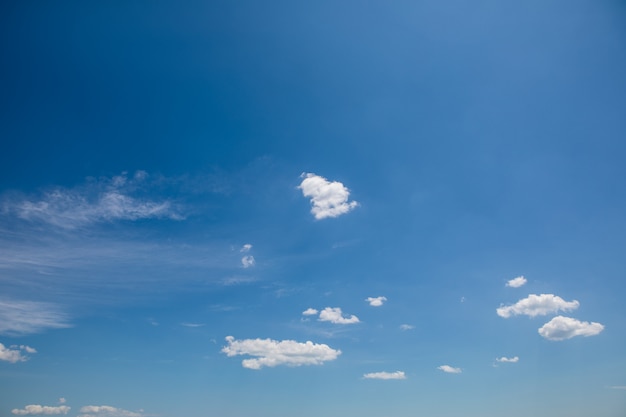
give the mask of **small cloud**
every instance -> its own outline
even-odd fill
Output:
[[[240,250],[240,252],[241,252],[245,253],[250,251],[253,245],[249,244],[244,244]]]
[[[400,329],[404,331],[415,329],[415,327],[414,325],[406,324],[402,324],[401,326],[400,324]]]
[[[364,301],[366,301],[371,305],[369,306],[378,307],[382,306],[385,301],[387,301],[387,298],[383,296],[378,296],[380,297],[369,297]]]
[[[301,189],[304,197],[310,197],[312,206],[311,212],[317,220],[331,217],[332,218],[345,214],[357,207],[358,203],[355,201],[348,202],[349,198],[350,192],[342,183],[337,181],[329,182],[326,178],[310,173],[303,173],[302,176],[304,178],[298,188]]]
[[[569,317],[557,316],[541,327],[537,332],[543,337],[552,341],[560,341],[579,336],[587,337],[597,335],[604,330],[604,325],[594,322],[583,322]]]
[[[462,369],[460,368],[453,367],[448,365],[442,365],[436,368],[446,373],[450,373],[457,374],[462,373]]]
[[[61,406],[52,406],[32,405],[28,405],[22,409],[14,409],[10,412],[15,415],[54,415],[67,414],[71,408],[63,405]]]
[[[143,417],[144,415],[142,411],[138,412],[134,412],[110,406],[104,405],[98,406],[88,405],[90,406],[85,406],[80,409],[81,414],[77,417]]]
[[[66,399],[64,397],[60,397],[62,398],[59,398],[58,403],[60,404],[64,404],[66,403]]]
[[[37,353],[37,350],[29,346],[25,345],[20,345],[18,346],[11,346],[14,347],[19,347],[19,349],[21,349],[27,352],[28,353],[32,354]]]
[[[251,255],[246,255],[248,256],[243,256],[241,259],[241,261],[243,268],[247,268],[251,267],[255,265],[255,260],[253,256]]]
[[[504,357],[496,358],[496,361],[502,363],[516,363],[519,361],[519,357],[516,356],[511,358]]]
[[[406,379],[405,373],[402,371],[398,371],[394,372],[377,372],[364,374],[362,378],[369,379],[393,380],[401,380]]]
[[[361,322],[356,315],[352,315],[348,317],[343,317],[342,309],[338,307],[335,308],[327,307],[319,313],[319,321],[325,321],[330,322],[336,324],[353,324]]]
[[[202,327],[206,325],[202,323],[190,323],[184,322],[180,324],[182,325],[181,326],[193,328]]]
[[[17,346],[6,347],[0,342],[0,361],[5,361],[10,363],[14,363],[21,362],[28,360],[28,356],[23,355],[23,351],[26,351],[28,353],[36,353],[36,350],[25,345]]]
[[[314,315],[318,314],[318,310],[317,310],[313,308],[309,308],[301,313],[306,316]]]
[[[579,308],[579,302],[575,300],[568,302],[564,300],[560,297],[553,294],[531,294],[527,297],[510,306],[502,306],[496,309],[498,315],[504,318],[508,318],[513,315],[526,315],[532,317],[554,313],[561,311],[571,311]]]
[[[320,365],[327,361],[335,360],[341,354],[340,350],[331,349],[327,344],[317,344],[310,341],[302,343],[291,340],[253,339],[235,340],[234,336],[228,336],[226,339],[228,345],[221,350],[229,357],[240,355],[247,355],[257,357],[253,359],[246,359],[242,361],[242,367],[250,369],[258,370],[264,367],[273,367],[281,365],[293,366],[312,365]]]
[[[509,280],[506,284],[507,287],[518,288],[526,284],[527,280],[522,276],[520,276],[513,279]]]
[[[463,295],[460,300],[461,303],[464,303],[466,299]]]

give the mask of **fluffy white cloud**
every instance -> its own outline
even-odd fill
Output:
[[[257,370],[265,366],[270,367],[274,367],[280,365],[297,366],[308,365],[320,365],[327,361],[335,360],[341,354],[340,350],[331,349],[327,344],[316,344],[310,341],[302,343],[291,340],[286,340],[280,341],[269,339],[251,339],[237,340],[232,336],[227,336],[226,339],[228,345],[221,350],[229,357],[240,355],[247,355],[257,357],[253,359],[246,359],[242,361],[242,367]]]
[[[71,408],[63,405],[61,406],[52,406],[32,405],[28,405],[23,409],[14,409],[10,412],[15,415],[54,415],[67,414]]]
[[[70,327],[67,315],[61,311],[56,305],[48,303],[29,301],[22,301],[4,300],[0,299],[0,334],[15,335],[20,335],[40,332],[46,329],[57,328],[65,328]]]
[[[314,315],[318,314],[318,310],[317,310],[313,308],[308,308],[308,309],[302,312],[302,314],[307,316]]]
[[[4,361],[12,363],[20,362],[28,360],[28,357],[22,354],[22,350],[27,350],[25,349],[20,349],[20,347],[14,346],[10,348],[6,347],[0,342],[0,361]],[[34,351],[28,353],[32,353],[36,352],[33,348],[28,348]]]
[[[85,406],[80,409],[81,414],[77,417],[142,417],[144,414],[141,412],[134,412],[106,405],[98,406],[88,405],[90,406]]]
[[[442,365],[436,368],[446,373],[450,373],[457,374],[462,372],[461,368],[458,368],[447,365]]]
[[[364,301],[366,301],[371,305],[369,306],[377,307],[382,306],[385,301],[387,301],[387,298],[383,296],[378,296],[380,297],[369,297]]]
[[[168,218],[178,220],[183,219],[170,201],[153,201],[135,197],[131,195],[141,187],[147,177],[146,172],[138,171],[132,178],[128,178],[127,173],[109,179],[105,178],[97,181],[90,181],[86,185],[70,189],[58,188],[47,192],[36,200],[5,201],[3,205],[6,211],[13,213],[24,220],[41,222],[67,229],[71,229],[95,223],[118,220],[136,220],[150,218]]]
[[[586,337],[596,335],[603,331],[604,327],[602,324],[594,322],[583,322],[569,317],[557,316],[538,329],[538,333],[543,337],[549,340],[556,341],[562,341],[577,336],[582,336]]]
[[[246,255],[248,256],[243,256],[241,259],[241,261],[243,268],[247,268],[251,267],[255,265],[255,260],[253,256],[251,255]]]
[[[510,280],[506,283],[507,288],[508,287],[519,288],[527,283],[527,280],[522,276],[520,276]]]
[[[415,328],[415,326],[414,325],[406,324],[402,324],[401,326],[400,324],[400,329],[404,331],[411,330]]]
[[[368,379],[396,380],[406,379],[405,373],[402,371],[398,371],[394,372],[381,372],[367,373],[363,375],[363,378]]]
[[[337,307],[333,308],[327,307],[320,312],[318,321],[325,321],[330,322],[336,324],[353,324],[361,322],[356,315],[351,315],[348,317],[344,317],[341,308]]]
[[[579,302],[575,300],[568,302],[559,297],[552,294],[531,294],[527,297],[510,306],[502,306],[496,309],[498,315],[504,318],[508,318],[512,315],[526,315],[533,317],[540,315],[545,315],[562,311],[571,311],[579,308]]]
[[[519,361],[519,357],[516,356],[511,358],[504,357],[496,358],[497,363],[498,362],[505,363],[516,363]]]
[[[330,217],[336,217],[349,212],[359,204],[355,201],[348,202],[350,193],[348,189],[340,182],[335,181],[330,182],[325,178],[311,173],[301,174],[304,178],[298,188],[302,190],[304,197],[310,197],[312,206],[311,212],[318,220]]]
[[[249,252],[251,250],[252,246],[251,244],[244,244],[240,250],[240,252]]]

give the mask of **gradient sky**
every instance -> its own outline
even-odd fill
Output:
[[[418,417],[554,417],[623,417],[626,412],[626,5],[623,1],[439,1],[149,1],[10,1],[0,5],[0,378],[0,415],[65,415],[73,417]]]

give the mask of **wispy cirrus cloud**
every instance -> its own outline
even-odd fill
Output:
[[[49,303],[32,301],[24,301],[4,300],[0,299],[0,334],[14,336],[27,334],[38,333],[48,329],[55,329],[71,327],[67,314],[60,309],[57,305]]]
[[[405,372],[401,371],[396,371],[394,372],[381,372],[367,373],[363,375],[363,379],[370,379],[391,380],[401,380],[406,379]]]
[[[507,319],[513,315],[526,315],[532,317],[540,315],[545,315],[555,313],[559,311],[571,311],[579,308],[579,302],[575,300],[569,302],[564,300],[560,297],[553,294],[531,294],[526,298],[522,299],[512,305],[499,307],[496,311],[499,316]]]
[[[526,278],[522,276],[520,276],[507,281],[506,285],[507,287],[518,288],[526,284],[527,282]]]
[[[303,343],[292,340],[253,339],[236,340],[233,336],[227,336],[226,340],[228,344],[221,350],[229,357],[241,355],[246,355],[256,357],[252,359],[244,359],[241,365],[245,368],[258,370],[264,367],[273,367],[281,365],[293,366],[312,365],[320,365],[327,361],[335,360],[342,352],[334,349],[325,344],[318,344],[308,341]]]
[[[59,406],[52,406],[32,405],[28,405],[21,409],[12,409],[11,413],[15,415],[55,415],[66,414],[70,411],[71,407],[63,405]]]
[[[542,337],[552,341],[560,341],[572,338],[578,336],[588,337],[597,335],[604,330],[604,325],[594,322],[584,322],[573,318],[561,316],[557,316],[537,330]]]
[[[34,348],[24,345],[13,345],[7,348],[4,344],[0,343],[0,361],[5,361],[11,363],[22,362],[27,360],[30,358],[24,354],[24,352],[31,354],[38,352]]]
[[[311,173],[304,173],[300,176],[304,178],[298,188],[302,190],[303,196],[311,199],[312,208],[311,212],[317,220],[328,218],[334,218],[349,212],[358,206],[358,202],[354,201],[349,201],[350,191],[341,182],[335,181],[331,182],[321,176]]]

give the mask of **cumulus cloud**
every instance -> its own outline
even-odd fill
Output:
[[[461,368],[458,368],[447,365],[442,365],[436,368],[446,373],[451,373],[455,374],[462,373],[462,372]]]
[[[70,327],[67,315],[60,310],[58,306],[49,303],[30,301],[17,301],[0,299],[0,334],[4,334],[13,336],[26,334],[37,333],[47,329]]]
[[[531,294],[527,297],[510,306],[502,306],[496,309],[498,315],[504,318],[508,318],[514,315],[526,315],[532,317],[554,313],[561,311],[571,311],[579,308],[579,302],[575,300],[568,302],[564,300],[560,297],[553,294]]]
[[[364,301],[366,301],[371,305],[369,306],[377,307],[382,306],[385,301],[387,301],[387,298],[383,296],[378,296],[380,297],[369,297]]]
[[[583,322],[569,317],[557,316],[538,329],[538,333],[543,337],[549,340],[556,341],[560,341],[572,338],[576,336],[582,336],[587,337],[596,335],[603,331],[604,327],[602,324],[594,322]]]
[[[527,280],[522,276],[520,276],[513,279],[509,280],[506,284],[507,287],[518,288],[526,284]]]
[[[519,361],[519,357],[516,356],[511,358],[504,357],[496,358],[496,361],[502,363],[516,363]]]
[[[325,178],[312,173],[302,174],[303,180],[298,188],[302,190],[304,197],[310,197],[312,206],[311,213],[319,220],[330,217],[333,218],[345,214],[357,207],[358,203],[354,201],[349,202],[350,191],[340,182],[335,181],[330,182]]]
[[[247,268],[251,267],[255,265],[255,260],[253,256],[251,255],[246,255],[248,256],[243,256],[241,259],[241,261],[243,268]]]
[[[6,347],[0,342],[0,361],[5,361],[11,363],[22,362],[28,360],[28,356],[23,355],[23,351],[26,351],[28,353],[36,353],[36,350],[25,345],[17,346]]]
[[[90,406],[85,406],[80,409],[81,414],[77,417],[141,417],[144,415],[143,412],[135,412],[122,409],[110,406],[104,405],[99,406],[89,405]]]
[[[89,182],[85,185],[69,189],[59,187],[44,193],[39,198],[29,199],[4,199],[2,206],[5,212],[12,213],[23,220],[46,223],[60,228],[71,229],[95,223],[119,220],[135,220],[153,218],[166,218],[178,220],[183,218],[170,201],[154,201],[133,195],[148,176],[144,171],[139,171],[130,179],[125,172],[118,176]]]
[[[319,321],[325,321],[330,322],[336,324],[353,324],[361,322],[358,317],[354,315],[350,315],[349,317],[344,317],[341,308],[337,307],[333,308],[327,307],[319,313]]]
[[[301,313],[306,316],[314,315],[318,314],[318,310],[317,310],[313,308],[309,308]]]
[[[415,326],[414,325],[406,324],[402,324],[401,326],[400,324],[400,329],[404,331],[411,330],[415,328]]]
[[[394,372],[381,372],[367,373],[363,375],[363,378],[368,379],[394,380],[406,379],[405,373],[402,371],[398,371]]]
[[[71,408],[63,405],[61,406],[52,406],[32,405],[28,405],[22,409],[14,409],[10,412],[15,415],[54,415],[67,414]]]
[[[240,252],[249,252],[251,250],[252,246],[251,244],[244,244],[240,250]]]
[[[274,367],[280,365],[295,366],[310,365],[320,365],[327,361],[335,360],[341,354],[340,350],[331,349],[327,344],[316,344],[310,341],[302,343],[291,340],[286,340],[280,341],[269,339],[251,339],[237,340],[232,336],[227,336],[226,339],[228,345],[221,350],[229,357],[240,355],[246,355],[256,357],[253,359],[244,359],[241,365],[245,368],[257,370],[265,366],[270,367]]]

